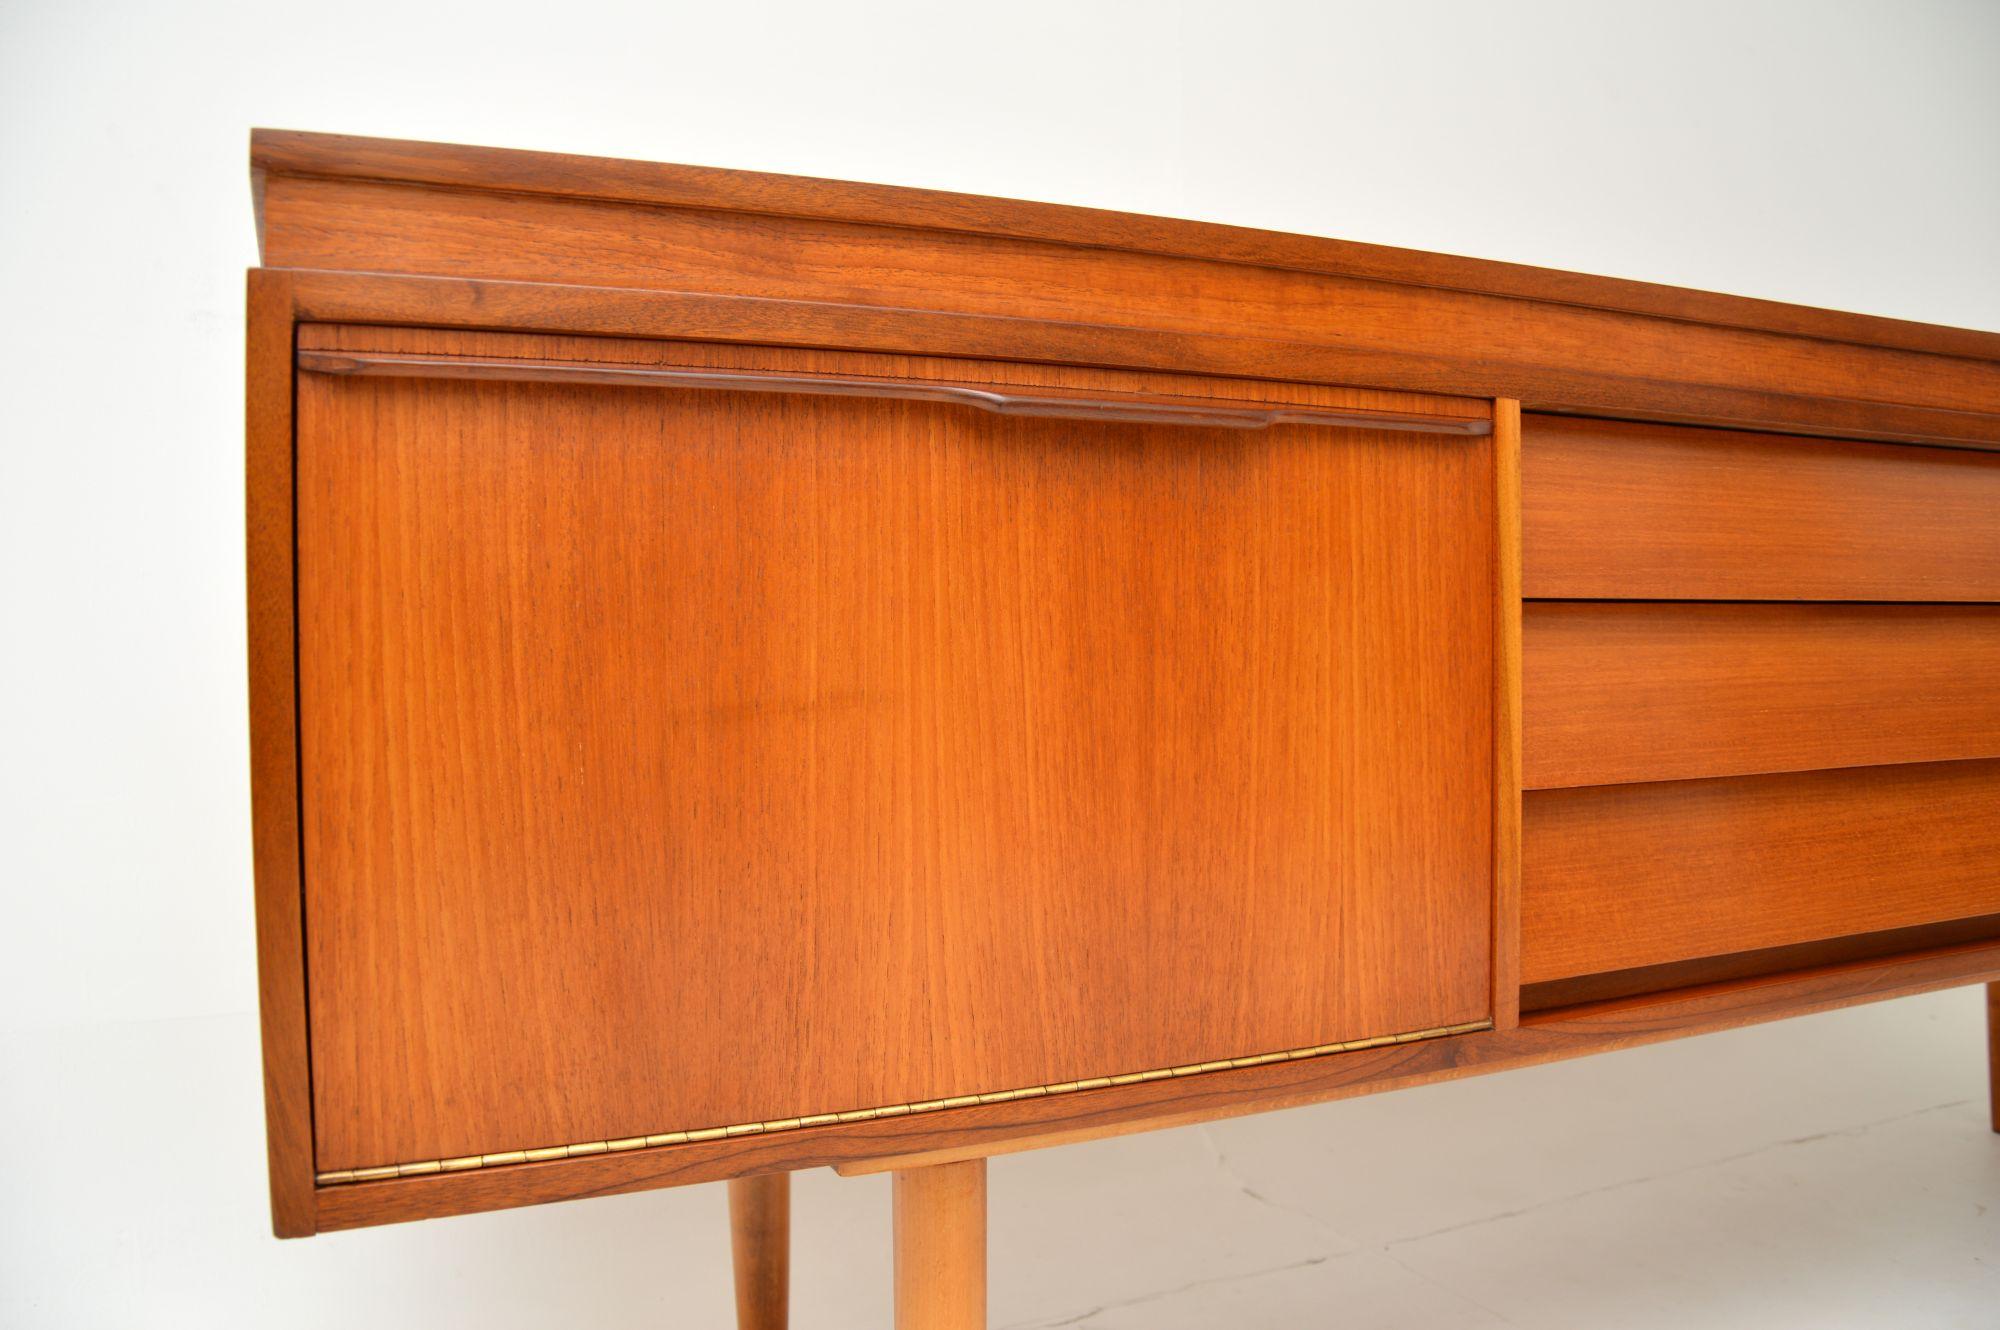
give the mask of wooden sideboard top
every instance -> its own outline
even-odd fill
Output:
[[[752,340],[859,350],[1002,357],[1518,398],[1526,409],[1986,448],[2000,447],[2000,335],[1403,249],[1072,207],[718,169],[261,129],[251,139],[262,254],[267,267],[406,278],[390,321],[517,330]],[[358,311],[335,282],[301,289],[306,319],[350,319]],[[375,286],[368,310],[383,317],[385,288]]]
[[[758,172],[555,153],[258,128],[252,135],[253,179],[280,175],[426,185],[448,189],[557,196],[566,199],[807,218],[1221,261],[1607,310],[1887,348],[2000,362],[2000,332],[1984,332],[1497,261],[1243,227],[932,190]]]

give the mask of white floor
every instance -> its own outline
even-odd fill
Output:
[[[1966,989],[1581,1061],[1285,1113],[996,1160],[992,1172],[992,1314],[995,1327],[1178,1330],[1183,1327],[1412,1327],[1661,1328],[2000,1327],[2000,1137],[1987,1130],[1980,993]],[[254,1023],[242,1016],[10,1035],[0,1047],[0,1326],[730,1327],[722,1189],[702,1187],[277,1243],[264,1227]],[[823,1171],[799,1177],[795,1194],[795,1324],[805,1330],[888,1325],[887,1189],[883,1179],[844,1180]]]

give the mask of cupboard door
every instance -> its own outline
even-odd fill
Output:
[[[1490,440],[1286,423],[1261,430],[1013,417],[946,403],[857,396],[302,373],[298,383],[298,591],[307,935],[318,1168],[340,1170],[806,1117],[1201,1063],[1479,1020],[1489,1013],[1493,508]]]

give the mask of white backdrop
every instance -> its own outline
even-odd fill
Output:
[[[279,1245],[265,1237],[255,1043],[243,656],[241,468],[242,271],[256,260],[246,169],[247,128],[256,124],[678,161],[917,185],[1245,224],[1538,264],[2000,330],[2000,3],[1402,3],[862,4],[110,4],[79,0],[10,0],[0,7],[0,367],[0,623],[0,1322],[43,1325],[492,1324],[579,1321],[715,1324],[726,1295],[719,1197],[704,1189]],[[1698,1086],[1707,1058],[1782,1058],[1865,1029],[1959,1085],[1972,1058],[1970,992],[1565,1070],[1606,1092],[1668,1056]],[[800,1197],[800,1231],[851,1213],[800,1260],[825,1280],[800,1322],[862,1325],[882,1306],[878,1191],[872,1183],[811,1182]],[[1502,1152],[1535,1103],[1533,1072],[1451,1128]],[[1115,1146],[1063,1154],[1116,1174]],[[1329,1131],[1366,1110],[1312,1109]]]

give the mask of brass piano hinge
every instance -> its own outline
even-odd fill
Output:
[[[1481,1021],[1250,1056],[1000,1091],[759,1122],[571,1144],[318,1173],[316,1183],[325,1186],[466,1171],[476,1169],[664,1147],[735,1137],[873,1120],[1196,1075],[1363,1050],[1492,1029],[1491,1021]]]

